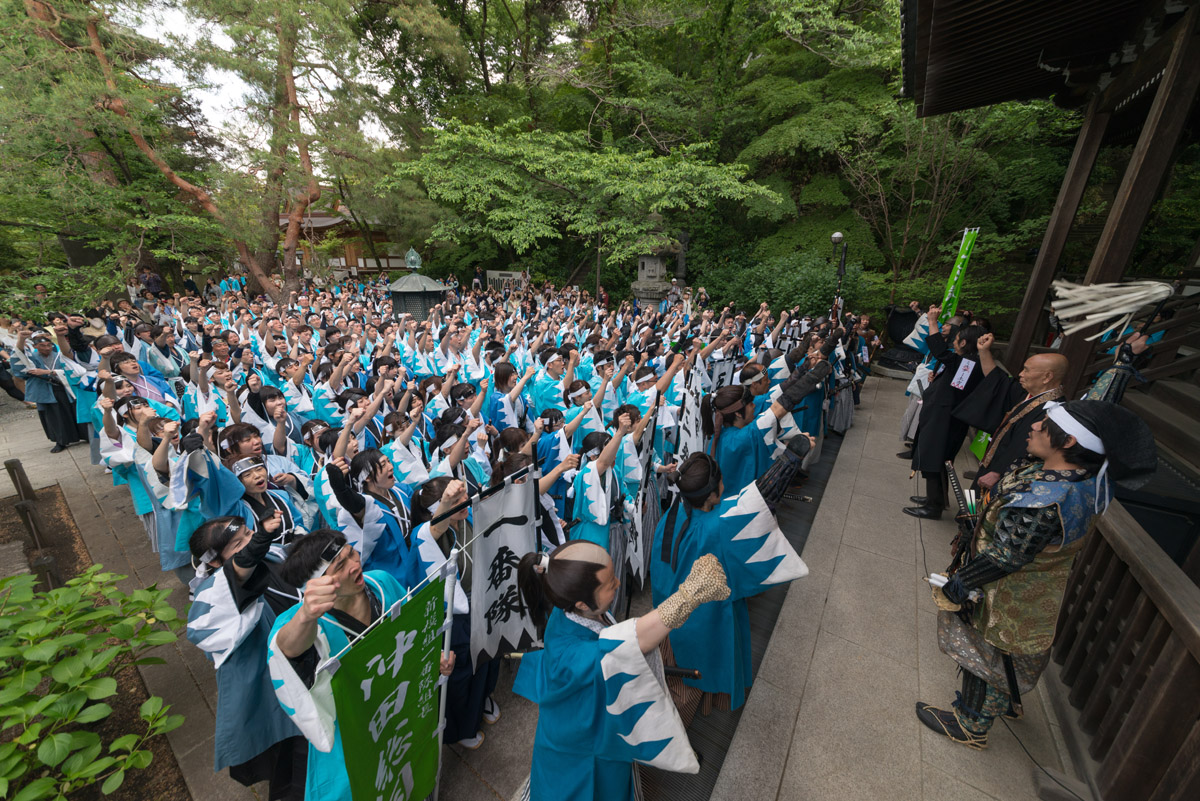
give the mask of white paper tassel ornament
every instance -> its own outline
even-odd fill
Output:
[[[1123,330],[1137,312],[1146,305],[1155,304],[1174,293],[1171,284],[1154,281],[1078,285],[1063,281],[1054,281],[1052,286],[1057,298],[1051,305],[1062,325],[1064,334],[1069,335],[1097,324],[1109,323],[1106,327],[1086,339],[1092,341],[1115,329]]]

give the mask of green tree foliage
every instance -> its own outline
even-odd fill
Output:
[[[78,2],[52,4],[33,1],[0,3],[0,22],[6,32],[0,47],[0,69],[5,74],[0,102],[0,221],[5,246],[0,257],[0,295],[32,295],[33,284],[42,283],[49,289],[49,302],[70,305],[90,302],[121,284],[122,274],[144,263],[176,276],[180,266],[227,256],[220,233],[198,208],[179,197],[129,135],[117,110],[138,115],[140,133],[150,138],[181,175],[192,176],[221,154],[219,143],[206,134],[195,105],[169,87],[154,81],[151,61],[164,55],[163,47],[125,27],[103,21],[103,10]],[[123,106],[108,85],[96,49],[128,66],[128,91]]]
[[[112,283],[117,272],[157,260],[159,266],[225,264],[235,255],[263,279],[280,268],[290,284],[308,213],[344,214],[357,232],[384,229],[396,249],[418,248],[430,273],[466,277],[473,268],[529,269],[536,277],[577,284],[594,267],[600,238],[603,282],[618,296],[625,293],[638,252],[687,238],[688,278],[739,292],[749,276],[796,269],[812,279],[828,258],[830,232],[844,232],[853,263],[861,266],[860,302],[871,305],[939,296],[965,226],[982,229],[966,286],[991,286],[993,309],[1015,307],[1068,158],[1080,117],[1042,100],[919,120],[900,92],[900,3],[896,0],[607,0],[366,0],[168,0],[195,22],[193,29],[158,43],[133,30],[149,0],[97,4],[71,0],[0,4],[8,35],[0,47],[6,78],[0,102],[0,238],[0,267],[32,267],[78,295]],[[1157,235],[1138,250],[1150,270],[1187,250],[1193,175],[1178,169],[1151,222]],[[231,120],[202,120],[189,90],[220,83],[233,74],[249,89]],[[108,271],[68,270],[63,243],[91,246]],[[1099,178],[1085,199],[1083,216],[1104,214],[1111,188]],[[108,67],[87,32],[92,20]],[[162,75],[185,75],[184,87],[172,86]],[[370,243],[365,258],[384,256]]]
[[[688,210],[704,207],[716,199],[739,201],[752,198],[768,203],[776,197],[766,186],[740,181],[744,170],[737,165],[715,165],[702,158],[704,147],[680,146],[664,157],[642,150],[627,153],[614,147],[594,149],[579,135],[526,129],[524,120],[494,128],[451,121],[431,133],[432,141],[418,160],[398,166],[398,179],[420,176],[431,198],[451,205],[457,213],[434,226],[433,236],[457,242],[487,237],[521,255],[546,241],[570,237],[588,242],[598,241],[609,264],[628,262],[639,254],[678,247],[674,223]]]

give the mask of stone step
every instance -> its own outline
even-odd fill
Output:
[[[1145,420],[1153,432],[1159,447],[1168,450],[1194,471],[1200,472],[1200,419],[1185,413],[1172,404],[1153,396],[1131,391],[1124,396],[1123,405],[1135,412]]]
[[[28,574],[30,570],[24,551],[24,543],[20,540],[0,544],[0,578],[6,578],[17,575]]]
[[[1150,390],[1150,396],[1157,398],[1183,413],[1195,419],[1200,420],[1200,386],[1193,382],[1175,379],[1163,379],[1155,382]]]

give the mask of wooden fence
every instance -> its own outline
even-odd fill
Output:
[[[1078,711],[1078,728],[1089,737],[1088,752],[1097,762],[1090,782],[1103,801],[1165,801],[1169,799],[1200,799],[1200,589],[1171,561],[1119,502],[1114,501],[1076,560],[1062,607],[1053,657],[1061,666],[1061,681],[1069,688],[1068,700]]]

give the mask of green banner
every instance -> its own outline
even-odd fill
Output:
[[[978,431],[971,443],[969,447],[970,452],[975,455],[977,459],[982,460],[991,442],[991,435],[984,431]]]
[[[443,639],[441,628],[445,619],[444,579],[439,578],[428,583],[390,618],[386,609],[383,620],[342,654],[331,682],[352,795],[356,801],[425,799],[436,787],[440,747],[438,682]]]
[[[962,284],[968,262],[978,234],[978,228],[967,228],[964,232],[959,252],[949,279],[946,288],[941,305],[941,313],[939,317],[939,323],[943,323],[956,313]]]

